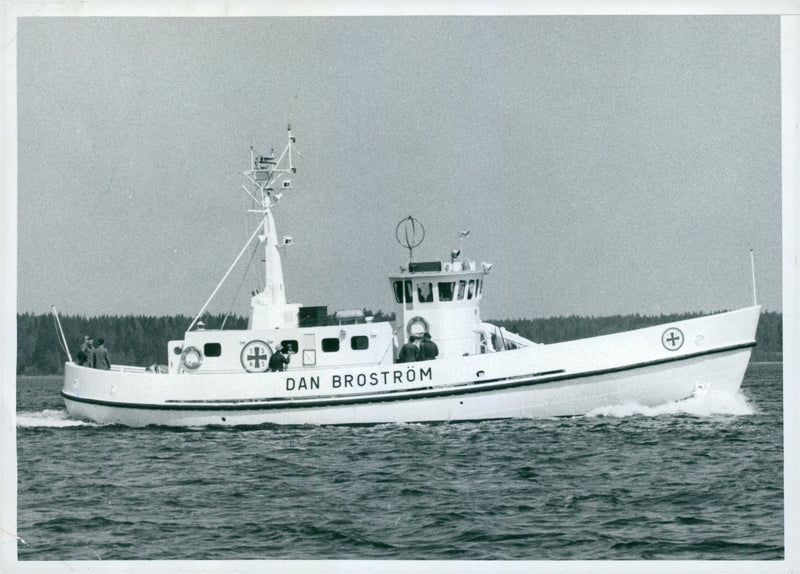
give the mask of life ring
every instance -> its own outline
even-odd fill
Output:
[[[408,321],[406,329],[409,336],[419,336],[424,333],[429,331],[429,324],[423,317],[417,316]]]
[[[240,362],[245,370],[252,373],[267,372],[269,365],[269,360],[273,353],[272,349],[267,342],[260,340],[252,340],[243,347],[240,356]]]
[[[202,353],[195,347],[192,346],[185,348],[182,354],[181,361],[185,367],[192,370],[197,369],[201,365],[202,361]]]

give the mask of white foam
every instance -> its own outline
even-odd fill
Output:
[[[614,417],[643,416],[652,417],[664,415],[677,415],[686,414],[701,417],[706,417],[714,415],[751,415],[757,412],[756,408],[748,402],[745,396],[740,392],[734,395],[720,391],[712,390],[701,396],[697,396],[652,407],[647,406],[636,403],[631,403],[595,408],[585,416],[592,417]]]
[[[57,410],[48,409],[38,412],[23,412],[17,413],[17,427],[62,427],[85,426],[99,426],[95,423],[69,418],[68,413],[64,410]]]

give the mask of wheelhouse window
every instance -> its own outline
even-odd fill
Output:
[[[353,336],[351,339],[351,350],[367,350],[369,346],[369,338],[366,336]]]
[[[466,282],[465,280],[461,280],[459,281],[458,290],[458,294],[457,299],[459,300],[463,300],[464,298],[466,287]]]
[[[204,355],[207,357],[217,357],[221,356],[221,343],[206,343],[204,346]]]
[[[321,342],[323,352],[338,352],[340,348],[340,342],[338,338],[324,338]]]
[[[433,301],[433,294],[432,283],[428,282],[419,282],[417,286],[418,296],[419,302],[424,303],[428,303]]]
[[[453,299],[455,282],[438,282],[439,301],[452,301]]]
[[[294,353],[298,353],[298,340],[284,340],[280,343],[284,351]]]
[[[467,299],[472,299],[474,295],[475,291],[475,280],[469,280]]]
[[[397,303],[403,303],[404,301],[408,303],[412,302],[412,284],[410,280],[406,281],[395,281],[393,284],[395,298]]]

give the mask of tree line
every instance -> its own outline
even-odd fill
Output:
[[[105,339],[111,363],[143,366],[167,363],[167,341],[181,339],[193,318],[186,316],[112,316],[104,315],[99,317],[61,316],[60,320],[69,349],[75,359],[84,335]],[[540,343],[551,343],[613,333],[700,316],[699,312],[658,316],[620,315],[600,317],[563,316],[537,319],[489,320],[494,323],[522,336]],[[54,317],[50,314],[25,314],[17,314],[17,375],[62,374],[66,356],[57,334]],[[782,361],[782,313],[764,312],[760,318],[756,338],[758,343],[753,352],[753,361]],[[208,329],[246,329],[247,317],[236,316],[209,315],[202,317]],[[394,321],[395,315],[365,310],[365,315],[374,317],[374,321]]]

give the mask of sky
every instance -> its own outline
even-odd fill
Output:
[[[261,151],[283,148],[289,121],[297,139],[297,175],[274,212],[279,236],[290,235],[296,244],[285,251],[284,268],[288,301],[337,309],[395,309],[387,277],[407,262],[407,251],[395,241],[395,225],[411,214],[426,226],[425,242],[414,252],[417,260],[447,259],[465,229],[464,256],[494,264],[485,284],[482,317],[492,319],[639,313],[708,312],[752,305],[750,249],[754,251],[758,301],[767,311],[781,311],[781,157],[780,22],[777,16],[454,16],[448,17],[184,18],[25,18],[17,34],[18,189],[17,194],[17,311],[42,313],[54,305],[64,314],[196,315],[257,224],[245,213],[242,170],[248,167],[250,145]],[[208,310],[246,314],[255,275],[238,267]]]

